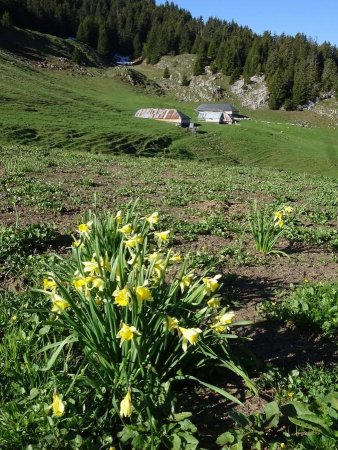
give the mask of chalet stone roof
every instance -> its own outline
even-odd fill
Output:
[[[174,119],[190,120],[190,117],[180,111],[176,109],[161,109],[147,108],[143,108],[145,109],[141,109],[136,112],[135,117],[146,118],[156,119],[163,120],[176,120]]]
[[[199,112],[204,111],[217,112],[222,111],[220,112],[227,111],[233,113],[238,113],[238,109],[236,109],[233,105],[225,103],[226,104],[218,104],[214,103],[216,104],[202,104],[198,106],[197,111]]]

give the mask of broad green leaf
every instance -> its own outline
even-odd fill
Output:
[[[221,446],[223,446],[227,444],[231,444],[234,443],[235,438],[234,437],[230,432],[225,432],[217,438],[216,443]]]

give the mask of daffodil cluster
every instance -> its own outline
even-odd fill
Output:
[[[148,396],[153,390],[153,383],[160,385],[179,374],[181,378],[186,370],[192,375],[196,368],[224,365],[228,367],[229,351],[219,354],[220,342],[224,349],[227,345],[225,333],[233,323],[234,314],[223,305],[219,292],[221,285],[221,275],[197,275],[192,269],[188,257],[183,258],[168,247],[172,234],[170,230],[161,230],[158,211],[140,218],[134,211],[135,205],[130,205],[125,212],[120,211],[116,214],[106,214],[99,218],[92,215],[78,227],[72,248],[73,256],[47,275],[43,282],[43,291],[48,297],[58,325],[69,332],[72,341],[78,341],[90,365],[108,391],[113,388],[113,405],[121,418],[133,416],[140,408],[140,401],[157,403],[159,398]],[[55,403],[63,415],[62,404],[56,396]]]
[[[248,218],[250,227],[257,251],[266,255],[269,254],[282,254],[288,256],[283,251],[276,248],[277,243],[283,235],[285,236],[287,227],[285,225],[289,222],[285,219],[292,213],[293,209],[291,206],[284,206],[283,208],[276,210],[273,214],[271,211],[271,206],[267,204],[264,208],[259,208],[256,201],[253,204],[251,211]]]

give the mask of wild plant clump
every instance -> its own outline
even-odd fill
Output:
[[[101,392],[103,387],[110,402],[110,413],[119,420],[134,423],[146,423],[151,433],[156,433],[167,417],[174,413],[173,392],[172,386],[175,381],[191,379],[196,380],[232,400],[238,401],[226,392],[195,377],[203,377],[216,367],[231,370],[250,383],[242,369],[234,361],[229,349],[228,339],[236,337],[229,329],[244,322],[233,323],[235,314],[224,305],[218,292],[220,287],[220,275],[210,276],[207,272],[199,277],[191,268],[188,256],[184,259],[168,248],[171,234],[170,230],[156,231],[159,220],[158,212],[140,218],[134,211],[134,206],[129,206],[124,213],[106,214],[101,217],[91,214],[87,222],[80,225],[72,247],[72,258],[49,275],[44,281],[44,292],[49,297],[52,310],[55,314],[55,325],[69,332],[69,339],[62,342],[78,342],[89,369],[80,375],[82,380],[86,378],[89,384]],[[57,397],[57,411],[67,412],[67,408],[60,407],[61,395]]]
[[[287,227],[286,226],[289,215],[293,212],[293,208],[289,206],[285,206],[272,214],[270,206],[263,209],[259,209],[256,202],[254,202],[249,217],[249,225],[255,244],[257,251],[266,255],[271,254],[281,254],[286,255],[284,252],[275,248],[280,239],[285,235]]]

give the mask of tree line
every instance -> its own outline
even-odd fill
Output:
[[[265,74],[270,93],[269,106],[273,109],[285,108],[293,109],[315,98],[322,92],[333,91],[338,92],[338,51],[336,47],[327,42],[320,45],[300,33],[293,37],[285,35],[277,36],[267,32],[259,36],[247,27],[212,17],[205,23],[202,18],[195,18],[187,11],[172,3],[157,6],[154,0],[0,0],[0,15],[2,27],[18,26],[65,37],[76,37],[96,50],[103,59],[109,61],[115,53],[131,56],[135,58],[142,56],[148,63],[156,64],[163,55],[189,53],[197,54],[192,75],[203,74],[207,65],[213,72],[220,71],[229,76],[232,83],[242,76],[250,83],[250,77],[257,74]]]

